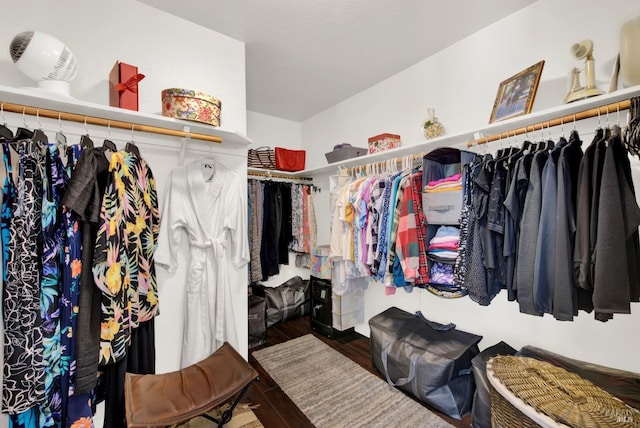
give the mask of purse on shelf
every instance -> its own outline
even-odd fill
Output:
[[[305,150],[295,150],[279,147],[275,147],[276,169],[284,171],[294,172],[304,170],[305,166],[306,152]]]
[[[274,150],[267,146],[263,146],[253,149],[248,149],[248,167],[254,168],[271,169],[276,169],[276,163],[275,154]]]

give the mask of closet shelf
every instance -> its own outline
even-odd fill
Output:
[[[135,132],[149,132],[180,137],[189,136],[193,139],[204,140],[222,140],[222,145],[247,145],[251,143],[250,139],[239,132],[226,130],[195,122],[180,120],[164,116],[145,113],[92,103],[71,98],[63,98],[44,92],[37,92],[37,88],[29,89],[23,89],[0,86],[0,103],[4,104],[5,112],[9,104],[15,104],[34,114],[33,109],[43,112],[47,110],[55,112],[56,119],[59,112],[61,120],[69,120],[77,122],[84,122],[83,117],[87,119],[86,124],[105,126],[110,122],[112,127],[127,129],[133,126]],[[187,134],[184,129],[190,130]]]
[[[599,96],[566,104],[501,121],[468,131],[444,135],[440,137],[414,144],[408,144],[386,151],[349,159],[324,166],[293,173],[294,175],[309,176],[319,175],[333,172],[340,168],[346,168],[398,158],[430,151],[439,147],[463,144],[475,139],[475,134],[479,132],[488,137],[500,134],[512,133],[521,128],[529,127],[534,124],[551,121],[558,118],[576,114],[592,109],[626,100],[640,95],[640,85]],[[567,127],[572,126],[570,122],[564,122]],[[617,110],[611,110],[610,113],[617,114]],[[484,138],[479,139],[482,143]]]
[[[289,178],[293,179],[306,180],[312,180],[312,178],[301,175],[296,172],[291,172],[285,171],[260,168],[247,167],[247,174],[250,179],[252,175],[253,176],[264,177],[271,177],[288,179]]]

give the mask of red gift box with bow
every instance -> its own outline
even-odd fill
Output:
[[[117,61],[113,67],[109,75],[110,102],[110,106],[123,108],[138,111],[138,84],[145,76],[139,73],[137,67],[118,61]]]

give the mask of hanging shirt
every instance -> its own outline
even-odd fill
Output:
[[[109,169],[112,178],[106,189],[102,204],[98,234],[96,239],[93,272],[95,284],[102,292],[100,364],[105,365],[117,362],[126,355],[132,332],[139,324],[152,318],[157,313],[158,303],[154,256],[157,245],[158,228],[160,220],[154,179],[151,171],[146,162],[132,153],[120,151],[112,154]]]
[[[555,238],[556,258],[553,282],[553,314],[556,319],[570,321],[578,314],[577,301],[577,279],[573,267],[573,250],[575,242],[576,222],[576,200],[578,172],[582,157],[581,141],[576,131],[573,131],[569,139],[569,143],[562,149],[558,162],[558,172],[557,217],[558,221]]]
[[[630,302],[640,299],[640,286],[638,282],[638,267],[640,260],[637,251],[638,228],[640,224],[640,209],[637,204],[630,178],[631,178],[628,155],[619,137],[615,136],[608,140],[603,166],[597,225],[598,237],[595,254],[593,304],[596,312],[605,314],[622,313],[630,313]]]
[[[533,283],[533,292],[534,304],[538,313],[553,313],[553,283],[556,261],[556,247],[555,238],[557,231],[558,191],[557,168],[557,161],[563,147],[568,143],[563,137],[550,153],[542,172],[541,179],[541,208],[536,247]]]
[[[539,151],[534,154],[532,162],[526,196],[520,226],[520,235],[518,245],[518,254],[516,272],[516,286],[520,312],[535,315],[542,315],[535,307],[533,299],[533,276],[535,260],[542,196],[541,190],[542,186],[541,180],[542,170],[548,157],[547,151]]]

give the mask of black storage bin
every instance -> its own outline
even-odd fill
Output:
[[[310,277],[311,297],[311,326],[312,330],[322,335],[332,339],[348,334],[354,331],[353,326],[344,330],[338,330],[333,327],[333,321],[332,282],[328,280],[312,276]]]
[[[266,299],[252,294],[248,299],[248,347],[249,349],[266,344],[266,332],[267,328],[266,321]]]
[[[483,337],[455,329],[453,324],[443,325],[426,320],[421,314],[414,315],[392,306],[369,320],[372,362],[375,368],[384,375],[390,385],[395,386],[425,403],[456,419],[460,419],[470,411],[474,392],[474,381],[470,362],[479,352],[477,344]]]
[[[310,289],[308,280],[303,280],[300,276],[295,276],[279,286],[275,287],[267,287],[261,284],[252,284],[252,288],[253,294],[266,298],[267,327],[270,327],[278,323],[310,314]]]
[[[488,360],[497,355],[512,355],[516,354],[516,350],[502,341],[497,344],[486,349],[472,359],[473,374],[476,388],[473,401],[472,416],[472,428],[491,428],[491,401],[489,383],[486,373],[486,367]]]

